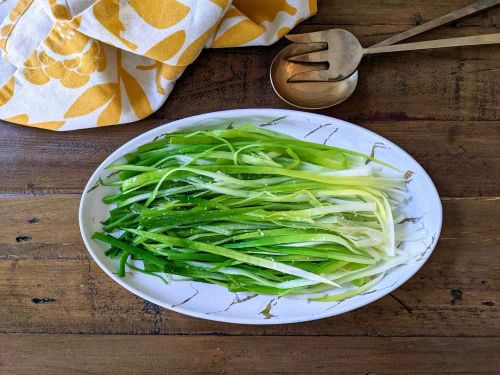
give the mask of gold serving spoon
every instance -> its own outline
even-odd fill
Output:
[[[355,90],[358,78],[358,72],[354,73],[344,80],[333,82],[289,82],[289,78],[315,70],[328,70],[328,63],[311,64],[299,64],[288,60],[294,56],[320,51],[328,47],[325,42],[311,44],[295,43],[288,46],[278,53],[271,64],[270,75],[272,86],[279,97],[286,102],[294,106],[305,109],[319,109],[329,107],[340,103],[348,98]],[[500,0],[482,0],[458,10],[445,15],[394,36],[374,45],[370,48],[388,46],[427,31],[495,6],[500,4]],[[293,40],[294,34],[286,37]]]
[[[356,70],[364,56],[371,54],[443,48],[480,45],[485,44],[495,44],[500,43],[500,33],[454,38],[435,40],[378,47],[363,48],[355,36],[351,33],[345,30],[339,29],[332,29],[330,30],[306,34],[295,34],[291,40],[301,43],[321,43],[326,42],[329,49],[288,57],[288,61],[312,63],[329,62],[329,67],[325,70],[306,72],[297,74],[289,79],[289,82],[309,81],[341,81],[351,76]]]

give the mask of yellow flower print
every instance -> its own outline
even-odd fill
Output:
[[[104,71],[106,67],[106,59],[103,47],[99,41],[93,41],[90,46],[85,52],[77,54],[76,57],[58,60],[49,55],[48,51],[43,51],[39,53],[35,52],[26,60],[23,72],[27,80],[32,83],[38,85],[42,85],[47,83],[52,79],[59,80],[62,85],[67,88],[78,88],[83,86],[89,81],[91,73]]]
[[[17,21],[22,14],[28,9],[33,2],[35,0],[20,0],[12,9],[9,15],[10,20],[13,22]]]
[[[14,25],[12,24],[5,24],[0,30],[0,50],[5,52],[6,47],[6,43],[7,39],[14,27]]]
[[[149,24],[158,29],[165,29],[177,24],[187,16],[191,8],[175,0],[164,0],[160,1],[156,0],[129,0],[128,2],[130,5],[139,15],[143,19]]]
[[[144,118],[152,113],[153,109],[146,93],[138,80],[125,69],[122,64],[122,51],[118,49],[116,55],[117,81],[103,84],[97,84],[88,88],[78,97],[64,114],[64,118],[69,119],[83,116],[103,108],[96,122],[96,126],[102,126],[113,125],[119,122],[122,116],[122,86],[134,113],[140,119]]]
[[[71,18],[71,17],[70,13],[68,9],[65,5],[59,4],[58,5],[57,0],[49,0],[49,5],[54,16],[58,19],[63,19],[67,20]]]
[[[89,42],[90,38],[77,30],[73,27],[78,27],[80,22],[76,22],[76,25],[65,21],[61,21],[55,23],[44,42],[44,44],[54,52],[61,55],[65,56],[81,52]]]
[[[211,2],[216,4],[220,6],[220,7],[224,9],[227,6],[228,0],[210,0]]]
[[[251,20],[258,24],[260,24],[265,21],[269,22],[273,22],[278,14],[281,12],[285,12],[292,16],[297,13],[297,9],[289,4],[287,0],[276,0],[272,1],[266,0],[235,0],[233,4],[236,8],[247,16]]]
[[[138,47],[137,45],[129,41],[121,36],[120,33],[126,30],[125,25],[121,22],[120,17],[120,5],[118,0],[98,0],[93,6],[93,13],[95,17],[104,28],[106,29],[122,42],[128,48],[134,52]]]
[[[10,23],[7,23],[0,29],[0,50],[4,53],[6,53],[6,43],[9,36],[13,29],[14,29],[15,23],[19,18],[29,7],[34,0],[20,0],[10,12],[9,17]],[[7,22],[9,21],[6,19]]]
[[[6,104],[13,97],[15,88],[15,81],[14,77],[11,77],[0,89],[0,107]]]
[[[34,127],[51,130],[58,130],[63,124],[64,126],[65,121],[55,121],[43,122],[29,123],[30,119],[28,115],[26,114],[18,114],[20,115],[13,116],[5,119],[6,121],[24,125],[28,125],[32,127]]]
[[[140,65],[136,67],[139,70],[145,71],[152,70],[156,70],[156,78],[157,92],[161,95],[167,95],[164,86],[163,88],[162,79],[173,81],[177,79],[185,69],[185,66],[176,66],[172,65],[164,64],[156,60],[152,65]]]

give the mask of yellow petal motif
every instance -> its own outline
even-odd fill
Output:
[[[80,59],[81,58],[77,57],[72,59],[67,59],[63,60],[63,63],[65,67],[69,69],[73,69],[77,68],[80,64]]]
[[[315,15],[317,12],[317,0],[309,0],[309,10],[311,14],[311,15]]]
[[[14,25],[12,24],[6,24],[0,31],[0,36],[5,37],[6,37],[10,34],[14,27]]]
[[[149,24],[158,29],[164,29],[172,26],[178,23],[188,15],[190,9],[189,7],[175,0],[129,0],[129,3],[134,10]]]
[[[235,25],[226,31],[220,36],[212,43],[212,47],[218,48],[225,47],[230,47],[241,46],[255,39],[259,36],[263,34],[266,30],[263,26],[258,25],[250,21],[245,19]]]
[[[104,126],[113,125],[119,122],[121,115],[121,97],[119,94],[114,96],[106,107],[99,116],[97,120],[97,126]]]
[[[57,0],[49,0],[49,4],[52,12],[56,18],[60,19],[64,19],[67,20],[71,18],[70,12],[66,6],[59,4],[57,4]]]
[[[29,116],[26,114],[21,114],[19,115],[13,116],[5,119],[6,121],[24,125],[27,125],[29,121]]]
[[[211,2],[216,4],[220,6],[220,7],[224,9],[227,5],[228,4],[228,0],[210,0]]]
[[[126,46],[131,50],[137,50],[137,45],[121,37],[120,32],[125,31],[125,27],[121,21],[119,17],[119,0],[98,0],[93,7],[93,13],[95,17],[102,25],[105,28],[122,42]]]
[[[83,55],[84,56],[92,57],[94,58],[98,57],[100,49],[99,45],[97,41],[94,41],[90,47],[88,49]]]
[[[238,9],[233,6],[231,6],[227,11],[224,16],[224,18],[240,17],[244,17],[244,14],[239,11]]]
[[[283,11],[293,16],[297,13],[297,9],[288,4],[287,0],[234,0],[233,5],[237,8],[255,23],[260,24],[265,21],[272,22],[281,11]]]
[[[30,68],[41,67],[42,65],[36,53],[36,51],[34,51],[24,63],[25,66]]]
[[[71,106],[65,114],[63,118],[70,118],[82,116],[90,113],[96,110],[112,100],[115,96],[120,95],[120,88],[118,83],[108,83],[106,84],[99,84],[91,87],[78,97],[78,98]]]
[[[66,75],[60,81],[63,86],[67,88],[71,88],[74,89],[79,88],[83,86],[88,82],[90,78],[89,75],[82,75],[76,72],[70,71],[68,71]]]
[[[77,70],[78,73],[85,74],[90,74],[96,71],[97,69],[97,59],[94,58],[90,56],[83,56],[81,59],[81,63]]]
[[[157,92],[162,95],[166,94],[165,90],[163,86],[162,79],[163,78],[167,80],[176,80],[185,69],[185,66],[177,66],[165,64],[160,62],[156,61],[151,65],[141,66],[137,66],[136,68],[143,71],[156,70],[156,76]]]
[[[42,85],[47,83],[51,80],[50,79],[44,72],[42,68],[36,68],[32,69],[30,68],[26,68],[22,71],[26,79],[31,83],[37,85]]]
[[[69,55],[81,52],[85,47],[89,41],[89,37],[70,27],[64,22],[56,22],[50,31],[44,42],[44,44],[56,53],[63,55]]]
[[[15,80],[13,76],[0,88],[0,107],[4,105],[9,101],[10,101],[14,94],[15,86]]]
[[[42,63],[46,65],[50,65],[55,63],[56,61],[55,59],[51,57],[44,51],[42,51],[38,56],[39,61]]]
[[[104,47],[104,45],[98,41],[99,51],[97,59],[97,71],[100,72],[104,71],[106,68],[107,62]]]
[[[13,116],[4,120],[15,123],[24,125],[28,125],[32,127],[35,127],[50,130],[58,130],[63,124],[64,126],[65,121],[53,121],[47,122],[29,123],[29,116],[26,114],[18,114],[20,115]]]
[[[50,78],[57,79],[61,79],[65,77],[69,72],[65,67],[62,62],[58,61],[54,63],[54,64],[46,66],[45,71],[45,72]]]
[[[99,44],[95,41],[90,48],[81,56],[81,61],[80,65],[77,70],[80,74],[90,74],[94,72],[98,69],[98,61],[100,49]]]
[[[160,75],[165,79],[170,80],[176,80],[185,69],[185,66],[174,66],[165,64],[161,64],[160,71]]]
[[[31,127],[35,127],[50,130],[59,130],[60,127],[65,124],[65,121],[51,121],[47,122],[42,122],[26,124],[29,125]]]
[[[153,70],[157,68],[157,66],[161,66],[162,64],[160,62],[156,62],[150,65],[140,65],[136,67],[139,70],[146,71]]]
[[[291,29],[292,28],[287,27],[284,27],[280,28],[277,32],[277,37],[280,38],[287,34],[288,34]]]
[[[176,64],[186,66],[190,64],[198,57],[201,52],[208,37],[214,29],[218,24],[218,23],[210,28],[193,42],[191,44],[189,47],[187,47]]]
[[[15,26],[12,24],[7,24],[0,29],[0,49],[1,51],[5,51],[6,49],[6,44],[8,37]],[[0,4],[1,6],[1,2]]]
[[[128,98],[134,112],[139,119],[145,118],[153,112],[151,105],[147,96],[143,89],[136,79],[125,70],[121,69],[120,73],[120,77],[122,78]]]
[[[34,0],[20,0],[11,11],[9,16],[11,21],[14,22],[29,8],[31,4]]]
[[[171,58],[176,55],[183,45],[186,37],[186,33],[183,29],[172,34],[158,43],[145,53],[146,56],[159,61],[165,61]]]

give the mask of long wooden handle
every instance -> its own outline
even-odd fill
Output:
[[[500,0],[482,0],[475,3],[445,15],[411,29],[396,35],[372,46],[369,48],[388,46],[430,30],[468,16],[498,5],[500,4]]]
[[[369,54],[384,53],[404,51],[430,49],[445,48],[454,47],[491,44],[495,44],[500,43],[500,32],[495,34],[489,34],[474,36],[454,38],[436,40],[395,45],[380,47],[373,47],[363,50],[364,54]]]

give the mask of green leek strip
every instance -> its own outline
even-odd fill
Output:
[[[140,224],[146,228],[152,228],[162,226],[180,225],[186,223],[194,224],[204,222],[210,222],[222,218],[226,219],[249,212],[255,211],[256,207],[246,207],[237,209],[223,210],[191,211],[169,211],[165,212],[159,211],[154,214],[154,209],[143,213],[144,219],[140,220]]]
[[[362,286],[354,288],[350,290],[344,292],[333,294],[326,295],[322,297],[314,298],[310,298],[309,301],[326,302],[341,301],[355,296],[363,293],[369,290],[374,286],[378,284],[383,278],[384,274],[382,273],[377,277]]]
[[[128,252],[124,251],[121,256],[120,258],[120,262],[118,276],[120,277],[124,277],[125,275],[125,266],[130,255]]]
[[[336,243],[344,246],[352,251],[356,251],[349,242],[339,236],[328,234],[309,234],[300,234],[283,236],[265,237],[255,240],[253,240],[227,245],[228,248],[241,248],[261,246],[276,245],[311,242]]]
[[[280,263],[252,256],[222,247],[211,245],[189,240],[181,239],[163,235],[139,230],[127,229],[130,232],[142,237],[162,243],[170,244],[176,246],[191,248],[196,250],[203,251],[223,256],[257,266],[274,270],[302,278],[321,283],[326,283],[338,287],[339,285],[319,275],[304,271],[300,269]]]
[[[156,277],[163,281],[164,283],[168,285],[169,284],[168,280],[157,273],[149,271],[147,271],[144,269],[139,268],[135,266],[130,263],[125,264],[131,269],[148,275]]]
[[[291,246],[276,246],[269,249],[276,254],[302,255],[314,257],[322,257],[328,259],[332,259],[343,260],[349,262],[364,264],[375,264],[376,260],[370,257],[362,256],[355,254],[349,254],[341,252],[316,250],[307,248],[303,248]],[[252,253],[257,253],[257,251],[252,251]]]
[[[117,248],[121,249],[142,259],[147,260],[153,263],[163,267],[167,264],[167,261],[157,257],[151,253],[130,245],[113,237],[100,232],[95,232],[93,238],[109,244]]]
[[[181,167],[173,168],[167,168],[144,173],[126,180],[122,182],[123,190],[128,190],[146,184],[151,184],[163,182],[168,178],[173,178],[178,172],[191,173],[212,178],[216,181],[223,181],[243,186],[254,186],[253,180],[241,180],[228,175],[235,174],[270,175],[284,176],[334,185],[363,185],[373,187],[380,187],[395,186],[403,188],[406,181],[402,178],[388,177],[362,176],[358,177],[354,176],[343,176],[327,175],[274,167],[237,165],[217,165],[215,166]]]

